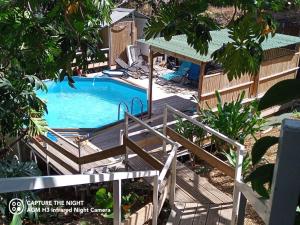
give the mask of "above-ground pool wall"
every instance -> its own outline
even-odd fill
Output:
[[[236,99],[244,90],[245,92],[245,98],[250,100],[259,97],[263,96],[266,91],[272,86],[280,81],[288,79],[292,79],[296,77],[296,75],[299,63],[299,46],[297,46],[295,50],[279,48],[265,51],[264,56],[264,60],[261,65],[259,73],[259,76],[244,75],[240,78],[229,81],[226,75],[220,73],[205,75],[202,82],[202,90],[199,94],[200,104],[201,108],[208,108],[207,103],[212,108],[216,108],[217,101],[215,94],[216,89],[220,92],[223,102],[229,102]]]

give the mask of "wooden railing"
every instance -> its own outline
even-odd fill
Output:
[[[115,198],[114,209],[115,214],[114,225],[122,223],[120,215],[121,209],[121,189],[120,180],[141,177],[153,177],[153,207],[152,224],[157,225],[157,218],[162,208],[167,196],[169,196],[170,204],[173,205],[175,197],[176,171],[176,155],[178,147],[178,144],[169,139],[161,133],[157,131],[144,122],[126,112],[125,115],[125,129],[120,131],[120,145],[109,149],[87,155],[81,155],[80,141],[78,145],[62,136],[58,133],[50,129],[49,130],[54,136],[62,141],[75,151],[75,155],[57,143],[52,141],[47,136],[42,136],[39,138],[32,138],[32,143],[46,155],[47,171],[49,171],[49,157],[74,174],[82,172],[81,167],[82,165],[95,162],[113,157],[119,156],[125,158],[124,163],[128,162],[128,150],[132,151],[153,167],[154,170],[149,171],[150,175],[147,175],[146,171],[141,171],[118,173],[114,173],[108,174],[112,177],[110,181],[114,181],[114,194]],[[165,163],[164,164],[151,155],[130,138],[129,133],[129,119],[133,121],[145,130],[151,133],[157,138],[161,139],[161,143],[165,142],[171,145],[172,149]],[[69,186],[99,182],[108,181],[103,178],[109,176],[106,174],[101,174],[99,175],[93,175],[92,182],[87,181],[77,181],[69,182],[73,176],[75,181],[79,175],[49,176],[45,177],[25,178],[20,178],[4,183],[6,190],[14,191],[16,189],[9,189],[11,183],[22,181],[33,180],[37,181],[42,180],[46,182],[53,179],[57,181],[57,185],[50,185],[32,187],[27,190],[65,186]],[[68,163],[66,162],[54,153],[49,151],[49,146],[58,153],[66,157],[70,162]],[[72,168],[71,163],[78,166],[78,170]],[[81,175],[80,179],[88,178],[89,175]],[[121,176],[118,180],[114,180],[116,176]],[[159,194],[158,194],[160,190],[161,194],[160,198],[158,198]],[[21,185],[19,191],[25,186]],[[69,178],[69,179],[64,180],[64,177]],[[165,178],[167,180],[164,184]]]
[[[178,143],[174,142],[161,133],[156,130],[144,122],[140,120],[126,112],[125,113],[125,130],[121,132],[124,136],[123,138],[125,146],[136,153],[143,159],[156,169],[158,169],[160,172],[157,182],[153,184],[154,191],[157,197],[154,198],[158,201],[153,204],[153,213],[158,215],[160,213],[167,196],[169,196],[169,201],[171,208],[174,204],[175,197],[176,175],[176,166],[177,158],[176,158],[178,147]],[[151,133],[155,136],[160,138],[163,142],[171,145],[171,151],[165,163],[163,164],[147,152],[135,144],[130,140],[129,133],[130,128],[129,125],[129,119],[130,119],[136,122],[145,129],[134,133],[136,134],[142,133],[146,130]],[[128,155],[126,151],[125,156],[125,164],[128,160]],[[158,191],[162,192],[160,197],[158,200]],[[165,184],[164,182],[165,178],[167,179]]]
[[[149,177],[153,178],[154,183],[158,182],[159,171],[155,170],[149,170],[147,171],[119,172],[108,173],[104,173],[89,175],[64,175],[50,176],[28,177],[4,178],[0,178],[1,187],[0,189],[0,193],[7,193],[25,191],[30,191],[51,188],[89,184],[104,182],[113,181],[113,199],[114,225],[121,225],[121,198],[122,194],[121,189],[121,182],[122,180],[138,178],[144,178]],[[157,215],[152,217],[152,224],[157,224]],[[157,200],[153,199],[154,204],[156,204]]]
[[[236,182],[240,182],[242,179],[242,165],[244,154],[246,153],[244,145],[242,145],[236,141],[231,139],[228,137],[204,124],[193,118],[187,115],[168,105],[166,105],[164,111],[164,117],[163,134],[170,137],[173,140],[179,143],[194,154],[198,156],[212,166],[220,170],[231,177],[235,178]],[[197,126],[201,128],[209,134],[214,136],[233,146],[236,150],[238,155],[235,169],[225,162],[222,161],[212,154],[206,151],[201,147],[195,144],[186,138],[176,132],[168,126],[167,119],[169,113],[178,117],[183,118],[184,121],[188,121]],[[242,193],[235,187],[233,194],[233,198],[237,199],[233,205],[232,218],[236,218],[238,207],[237,203]],[[165,152],[166,150],[166,142],[163,145]]]
[[[254,192],[251,187],[240,179],[235,179],[235,190],[240,196],[234,198],[234,204],[237,210],[233,216],[231,224],[234,225],[244,225],[246,203],[248,202],[261,218],[266,225],[292,225],[296,224],[295,221],[296,209],[298,204],[300,185],[299,175],[300,167],[299,161],[300,159],[300,152],[295,150],[295,146],[300,146],[300,141],[299,137],[300,133],[300,120],[295,120],[287,119],[283,121],[280,135],[276,162],[274,168],[270,197],[269,199],[264,199]]]

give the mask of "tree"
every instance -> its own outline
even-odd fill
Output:
[[[276,30],[276,23],[272,17],[272,13],[278,11],[285,9],[288,4],[287,0],[260,0],[256,1],[250,0],[245,0],[241,1],[237,0],[219,0],[215,1],[203,0],[187,0],[183,1],[173,0],[167,3],[162,2],[158,12],[150,20],[146,32],[146,40],[159,35],[163,36],[166,40],[170,40],[175,34],[186,34],[188,43],[193,47],[201,54],[207,54],[209,41],[211,41],[211,37],[209,31],[220,28],[217,23],[206,13],[209,6],[222,7],[233,7],[234,9],[230,22],[225,27],[229,29],[229,37],[233,40],[214,52],[213,57],[215,61],[222,64],[225,72],[230,79],[239,77],[245,73],[256,75],[263,57],[263,51],[261,45],[262,42],[271,35],[274,35]],[[293,4],[300,4],[300,1],[294,1]]]
[[[72,87],[74,82],[72,79],[72,62],[76,61],[76,66],[86,69],[89,60],[103,61],[104,55],[101,51],[101,39],[99,35],[99,30],[100,26],[110,21],[110,15],[113,5],[111,0],[23,0],[13,1],[5,0],[0,2],[0,97],[0,153],[6,151],[19,140],[9,141],[11,137],[15,137],[34,136],[44,132],[46,123],[42,118],[42,115],[47,112],[45,103],[36,97],[35,90],[41,89],[46,91],[46,87],[41,80],[46,78],[57,80],[62,80],[67,77]]]

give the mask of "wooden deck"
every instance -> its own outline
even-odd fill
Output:
[[[207,179],[198,175],[177,160],[176,175],[175,202],[168,220],[168,225],[179,225],[190,224],[195,225],[199,224],[204,225],[217,225],[230,224],[231,213],[232,209],[232,199],[212,185]],[[30,144],[41,157],[49,161],[50,165],[62,174],[79,174],[79,166],[76,160],[81,157],[86,156],[109,149],[119,145],[120,139],[120,130],[124,128],[122,123],[109,129],[103,131],[89,141],[86,141],[81,144],[81,151],[79,155],[78,149],[66,141],[59,139],[56,143],[62,151],[60,152],[49,144],[47,150],[43,147],[42,142],[37,141]],[[161,150],[161,141],[157,140],[146,132],[142,134],[132,137],[136,144],[150,153],[153,157],[159,161],[159,164],[164,165],[169,155]],[[186,111],[191,110],[196,105],[191,101],[175,96],[170,98],[159,100],[154,107],[155,111],[154,115],[162,115],[165,104],[169,104],[181,111]],[[118,161],[118,157],[113,157],[103,160],[82,165],[81,171],[85,172],[93,169],[102,173],[101,169],[107,165]],[[134,170],[142,170],[153,169],[153,167],[140,157],[130,153],[129,158],[129,166]],[[162,123],[162,118],[150,124],[154,126]]]
[[[57,137],[57,142],[53,142],[52,145],[48,144],[46,150],[43,146],[43,142],[34,138],[29,144],[38,156],[42,159],[46,161],[48,160],[49,164],[57,173],[67,175],[80,173],[79,166],[76,162],[76,157],[79,157],[79,150],[64,140]],[[111,164],[117,161],[117,160],[113,158],[103,160],[85,164],[81,168],[81,172],[85,173],[91,170],[100,171],[107,165]],[[80,156],[85,156],[93,154],[101,151],[87,142],[81,143],[81,144]]]
[[[195,108],[196,104],[192,101],[175,95],[170,97],[160,99],[153,102],[153,117],[164,114],[163,113],[163,112],[165,104],[167,104],[181,111],[190,111],[195,110]],[[91,138],[90,141],[91,143],[101,149],[106,149],[119,145],[119,141],[120,131],[122,129],[124,129],[124,124],[122,123],[108,129],[102,130],[104,131],[99,131],[97,136]],[[156,126],[154,125],[162,124],[162,117],[161,119],[151,123],[151,126]]]
[[[198,175],[177,160],[175,201],[175,205],[171,212],[167,225],[225,225],[230,224],[232,208],[232,198],[219,190],[214,186],[205,178]],[[133,170],[148,169],[153,168],[138,156],[135,156],[129,159],[129,165]],[[150,154],[163,163],[165,162],[167,155],[160,151],[152,151]]]

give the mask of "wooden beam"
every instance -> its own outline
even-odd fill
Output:
[[[200,102],[201,102],[201,98],[203,89],[203,83],[205,74],[206,64],[208,63],[202,62],[200,65],[199,79],[198,84],[198,97]]]
[[[79,158],[59,145],[51,141],[47,138],[44,136],[42,135],[40,136],[42,140],[46,142],[47,144],[51,146],[57,151],[65,156],[69,159],[76,163],[78,163],[78,160]],[[72,146],[72,148],[76,148],[74,147]],[[77,149],[76,149],[77,151],[79,150]],[[70,146],[71,148],[71,145]]]
[[[149,61],[150,65],[149,81],[148,88],[148,117],[151,118],[152,110],[153,87],[153,52],[151,48],[150,49],[150,58],[149,56],[150,63]]]
[[[279,78],[289,73],[295,72],[296,74],[297,72],[299,68],[300,67],[296,67],[285,71],[268,76],[261,78],[260,78],[259,82],[265,82],[270,80]]]
[[[151,136],[146,138],[144,138],[141,140],[135,142],[136,144],[142,148],[149,146],[152,146],[158,144],[162,144],[162,139],[154,135]]]
[[[243,89],[250,86],[250,85],[254,83],[254,81],[250,81],[245,83],[240,84],[230,87],[219,90],[217,91],[221,94],[224,94],[229,92],[238,90]],[[201,95],[201,100],[205,100],[212,96],[215,96],[215,92],[212,92],[208,93]]]
[[[123,145],[119,146],[118,146],[108,149],[104,150],[100,152],[95,153],[80,157],[78,163],[80,165],[94,162],[106,159],[112,157],[119,156],[125,154],[125,146]]]
[[[194,154],[204,160],[212,166],[218,169],[223,172],[227,175],[234,178],[235,176],[235,169],[215,156],[206,151],[202,148],[195,144],[176,132],[172,129],[168,127],[167,128],[167,135],[172,139],[176,141],[182,145]]]
[[[235,182],[235,187],[238,188],[239,191],[242,192],[245,197],[249,203],[257,213],[264,222],[267,223],[267,219],[269,216],[269,210],[270,200],[265,200],[261,199],[259,195],[255,192],[254,192],[250,186],[242,182],[238,181]]]
[[[170,56],[183,60],[191,62],[196,64],[200,64],[203,62],[200,60],[198,60],[181,54],[175,53],[171,51],[166,50],[155,46],[150,46],[151,50],[155,52],[159,52],[163,54],[168,54],[166,55]],[[205,61],[204,63],[206,63]]]
[[[32,142],[47,156],[50,157],[50,164],[54,165],[51,162],[52,160],[59,164],[59,165],[63,167],[67,170],[73,174],[76,174],[80,172],[74,168],[57,156],[53,153],[48,150],[47,150],[34,138],[32,138]]]
[[[153,205],[151,201],[150,203],[149,203],[141,208],[139,210],[132,214],[121,223],[121,225],[138,225],[145,224],[148,220],[152,219],[153,211]],[[153,225],[153,223],[151,224]]]
[[[154,169],[161,170],[164,166],[160,161],[138,146],[132,141],[129,139],[125,137],[124,138],[124,145],[134,152],[146,162],[154,168]]]

